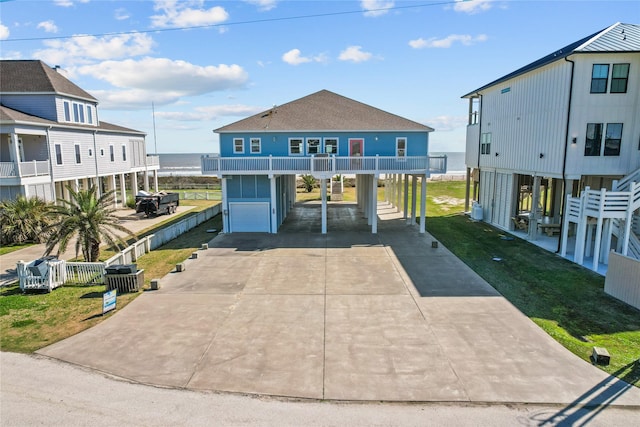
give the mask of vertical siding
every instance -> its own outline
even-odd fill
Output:
[[[640,139],[640,53],[618,53],[614,54],[580,55],[575,57],[574,92],[572,106],[570,126],[570,137],[575,136],[578,144],[570,144],[567,161],[567,173],[576,179],[581,175],[624,175],[640,167],[640,151],[638,147]],[[623,131],[620,156],[584,156],[585,138],[587,123],[623,123]],[[606,64],[623,63],[630,63],[630,67],[627,92],[623,94],[590,94],[590,88],[592,67],[594,63]]]
[[[500,84],[483,92],[482,113],[482,133],[491,133],[491,154],[481,156],[481,166],[510,170],[537,172],[540,174],[556,176],[561,175],[566,117],[566,108],[568,104],[568,88],[570,77],[570,63],[558,62]]]
[[[495,175],[494,171],[481,170],[481,175],[479,201],[482,206],[483,210],[483,220],[486,222],[491,222],[492,215],[493,209],[493,194]]]
[[[466,133],[466,139],[465,162],[466,166],[474,168],[478,166],[479,140],[480,136],[479,134],[480,128],[479,124],[467,126]]]
[[[640,310],[640,261],[612,252],[609,254],[609,262],[605,282],[605,292],[610,295]]]

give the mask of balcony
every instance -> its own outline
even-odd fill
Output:
[[[220,176],[224,174],[243,175],[252,175],[309,174],[319,178],[327,178],[339,174],[376,174],[442,174],[446,173],[447,161],[447,156],[386,157],[380,156],[331,157],[318,155],[311,157],[213,157],[202,156],[201,161],[202,175],[215,175]]]
[[[42,176],[46,176],[50,174],[49,165],[49,161],[31,161],[29,162],[0,162],[0,178],[14,178],[21,177],[19,178]]]

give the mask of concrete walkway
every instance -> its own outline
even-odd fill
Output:
[[[0,287],[14,283],[18,280],[16,269],[17,263],[22,260],[28,262],[42,257],[45,251],[45,244],[37,244],[0,256]],[[143,213],[137,214],[132,209],[122,209],[115,212],[120,219],[120,223],[135,234],[169,218],[165,215],[146,218]],[[60,254],[59,258],[67,260],[75,257],[75,240],[72,240],[69,245],[65,253]],[[176,213],[183,213],[193,209],[193,206],[178,206]]]
[[[441,245],[432,249],[432,236],[419,234],[386,205],[379,205],[380,231],[376,236],[366,231],[347,231],[347,221],[362,221],[353,205],[332,205],[328,235],[294,232],[318,220],[301,206],[296,208],[297,222],[284,224],[281,234],[220,234],[197,259],[186,261],[186,271],[162,277],[160,291],[148,291],[100,325],[43,349],[37,353],[139,382],[169,387],[271,395],[301,398],[361,401],[514,402],[530,403],[640,405],[640,390],[614,378],[565,350]]]

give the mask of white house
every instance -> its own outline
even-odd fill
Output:
[[[542,232],[560,237],[557,248],[564,255],[569,252],[576,262],[582,264],[585,256],[595,252],[591,267],[597,269],[599,262],[606,262],[609,249],[613,248],[627,255],[640,258],[639,224],[640,191],[640,178],[640,25],[616,23],[464,95],[469,101],[469,118],[466,141],[467,189],[467,211],[471,200],[477,201],[476,212],[481,212],[483,220],[505,230],[524,229],[529,239],[536,240]],[[473,195],[470,190],[473,179]]]
[[[126,203],[127,187],[132,195],[141,187],[148,189],[151,172],[157,189],[158,156],[146,156],[145,133],[99,120],[98,100],[63,76],[59,71],[38,60],[1,60],[0,65],[0,199],[13,198],[17,195],[37,196],[47,201],[68,197],[66,186],[81,189],[97,184],[100,191],[116,190],[116,202]]]

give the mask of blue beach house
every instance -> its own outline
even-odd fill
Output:
[[[432,128],[325,90],[317,92],[214,130],[220,135],[220,156],[202,158],[202,174],[219,176],[222,185],[223,225],[225,232],[261,232],[276,233],[296,201],[296,176],[310,174],[319,180],[322,193],[321,232],[327,233],[327,181],[337,174],[355,175],[357,200],[371,228],[372,233],[377,233],[377,217],[376,213],[378,181],[381,175],[395,183],[404,183],[405,213],[407,208],[409,178],[412,178],[413,203],[410,220],[415,222],[415,200],[421,199],[421,232],[424,232],[426,180],[430,173],[444,173],[446,169],[446,157],[428,158],[428,136]],[[417,181],[421,181],[421,198],[417,197]]]

